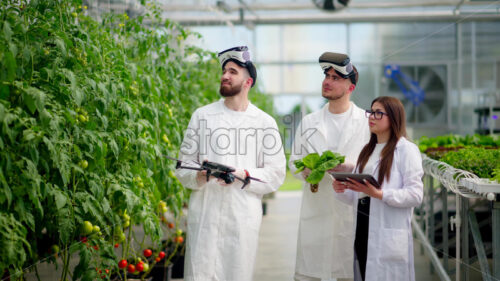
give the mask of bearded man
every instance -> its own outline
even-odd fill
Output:
[[[262,181],[250,180],[249,184],[243,187],[243,183],[237,180],[229,184],[212,177],[207,179],[207,172],[184,169],[176,169],[176,175],[183,186],[192,190],[187,218],[187,243],[184,272],[184,281],[252,281],[252,277],[258,242],[258,237],[262,216],[262,198],[264,194],[276,191],[283,182],[286,171],[286,161],[278,128],[273,118],[249,102],[248,95],[250,88],[255,84],[257,76],[256,70],[246,46],[225,50],[218,55],[222,68],[221,84],[219,92],[223,98],[216,102],[199,108],[193,113],[180,149],[179,158],[186,163],[193,163],[193,167],[206,160],[233,167],[235,176],[244,179],[248,177],[260,179]]]

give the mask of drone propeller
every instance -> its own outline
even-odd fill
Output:
[[[164,156],[167,158],[176,161],[176,169],[182,168],[185,169],[198,170],[196,171],[206,170],[200,167],[198,168],[199,167],[186,166],[182,166],[182,164],[187,164],[187,163],[180,160],[176,158],[171,157],[167,155]]]

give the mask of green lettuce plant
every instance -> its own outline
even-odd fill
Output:
[[[294,164],[297,169],[296,174],[302,172],[306,167],[312,171],[305,180],[310,184],[312,192],[317,192],[318,188],[318,184],[324,176],[325,172],[335,167],[340,164],[344,163],[346,157],[328,150],[323,152],[321,156],[317,153],[312,153],[299,160],[295,160]]]

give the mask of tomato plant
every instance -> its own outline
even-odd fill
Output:
[[[219,99],[218,88],[221,69],[214,54],[187,44],[189,37],[197,35],[170,21],[160,20],[158,10],[147,8],[145,14],[130,19],[126,14],[103,14],[98,21],[89,16],[79,0],[30,1],[26,0],[0,0],[0,161],[0,250],[0,272],[14,279],[22,279],[23,268],[35,269],[39,260],[63,263],[61,279],[93,279],[96,275],[95,268],[116,267],[118,260],[136,254],[132,230],[134,226],[143,228],[145,234],[158,245],[163,234],[158,211],[168,211],[178,216],[189,195],[173,175],[174,163],[165,160],[164,155],[176,155],[191,114],[196,108]],[[250,95],[257,106],[270,104],[255,88]],[[79,262],[71,274],[69,266],[72,253],[79,253]],[[59,245],[58,257],[48,253],[49,245]],[[121,253],[116,254],[114,246],[117,242],[121,243]],[[80,241],[82,236],[89,241],[84,243]]]

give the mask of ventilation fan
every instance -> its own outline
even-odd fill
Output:
[[[408,123],[427,125],[438,125],[446,123],[447,108],[446,71],[446,66],[442,65],[428,65],[400,66],[396,64],[389,64],[384,66],[385,87],[382,88],[382,95],[392,96],[400,99],[404,105]]]
[[[318,8],[329,11],[334,11],[347,7],[348,4],[350,0],[313,0],[313,2]]]

